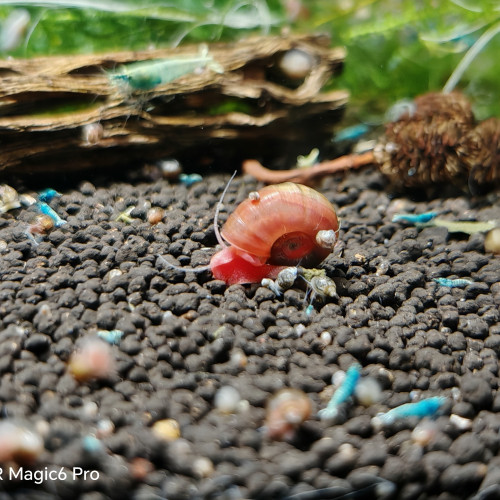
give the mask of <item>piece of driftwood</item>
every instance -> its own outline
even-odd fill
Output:
[[[120,65],[138,61],[188,57],[198,54],[198,46],[107,54],[48,57],[25,60],[0,60],[0,168],[7,172],[71,171],[85,168],[126,165],[175,156],[203,160],[205,164],[218,159],[238,162],[249,156],[261,155],[264,161],[306,153],[330,136],[332,127],[340,118],[349,95],[343,90],[321,91],[325,84],[341,69],[345,54],[343,48],[330,48],[328,39],[321,36],[286,36],[282,37],[259,37],[228,44],[213,44],[208,52],[223,71],[217,72],[208,69],[188,73],[175,80],[144,91],[136,91],[113,82],[109,76],[109,71],[119,71]],[[298,49],[310,55],[313,67],[301,81],[293,81],[278,72],[278,60],[291,49]]]

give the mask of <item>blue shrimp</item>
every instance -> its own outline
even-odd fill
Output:
[[[365,124],[359,124],[351,126],[342,129],[336,133],[334,138],[332,142],[337,143],[347,141],[355,141],[359,139],[365,135],[370,131],[370,127]]]
[[[446,401],[447,398],[440,396],[428,398],[414,403],[407,403],[392,409],[387,412],[378,414],[376,418],[383,424],[390,425],[396,420],[404,418],[416,417],[420,419],[426,417],[433,417],[437,415]]]
[[[412,224],[423,224],[427,223],[436,217],[439,213],[432,211],[419,214],[395,214],[392,219],[392,222],[406,222]]]
[[[468,279],[459,279],[439,278],[434,278],[433,281],[435,281],[438,285],[451,288],[463,288],[473,283],[473,281]]]
[[[361,367],[357,362],[356,364],[351,365],[347,371],[343,382],[333,395],[326,408],[323,409],[318,412],[319,419],[326,420],[334,419],[338,413],[338,407],[349,399],[354,393],[357,384],[361,375]]]
[[[47,188],[39,193],[38,196],[38,200],[41,202],[50,203],[55,197],[59,197],[62,195],[55,190],[50,188]]]
[[[196,173],[188,174],[183,173],[179,174],[179,182],[183,184],[188,187],[192,186],[194,184],[202,181],[203,179],[201,175]]]
[[[97,336],[102,339],[108,343],[112,345],[117,345],[119,344],[124,333],[123,331],[114,329],[116,330],[100,330],[97,332]]]
[[[38,201],[37,200],[36,205],[38,209],[42,214],[47,215],[53,219],[55,227],[59,227],[67,223],[67,221],[63,219],[46,203],[42,201]]]

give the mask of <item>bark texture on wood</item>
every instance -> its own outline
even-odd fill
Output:
[[[328,40],[320,36],[290,36],[286,37],[259,37],[228,44],[215,44],[209,47],[209,53],[224,70],[220,74],[210,70],[189,73],[175,80],[147,91],[127,90],[111,81],[107,72],[130,62],[194,56],[199,50],[198,46],[143,51],[0,61],[0,169],[19,172],[65,171],[94,167],[125,165],[179,155],[208,162],[218,157],[235,162],[261,154],[265,162],[306,152],[330,136],[332,126],[340,119],[349,95],[344,90],[321,91],[332,76],[341,70],[345,54],[343,48],[329,48]],[[278,60],[288,51],[296,48],[309,54],[313,62],[311,72],[300,82],[290,81],[278,71]]]

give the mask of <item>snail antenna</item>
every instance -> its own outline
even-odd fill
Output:
[[[205,266],[194,268],[187,268],[175,265],[163,257],[162,255],[158,254],[158,258],[168,267],[172,268],[179,271],[186,272],[192,272],[197,273],[210,270],[210,266]]]
[[[214,218],[214,230],[218,243],[224,248],[227,246],[223,240],[220,233],[218,225],[218,217],[223,200],[228,189],[230,184],[234,178],[238,171],[235,171],[229,180],[224,189],[221,196],[216,208]]]

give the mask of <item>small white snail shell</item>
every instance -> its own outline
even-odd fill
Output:
[[[297,267],[288,267],[279,272],[277,277],[276,282],[279,287],[284,290],[292,287],[297,277],[298,273]]]
[[[316,235],[316,243],[324,248],[333,249],[337,241],[337,232],[333,230],[320,230]]]
[[[290,388],[286,388],[280,390],[269,399],[267,407],[267,412],[265,424],[266,434],[269,438],[277,440],[289,440],[293,439],[297,428],[306,420],[310,417],[312,410],[312,404],[310,398],[303,391]]]
[[[306,78],[314,67],[314,58],[308,53],[300,49],[291,49],[284,53],[279,62],[279,67],[283,74],[289,78],[294,80],[298,80]]]

